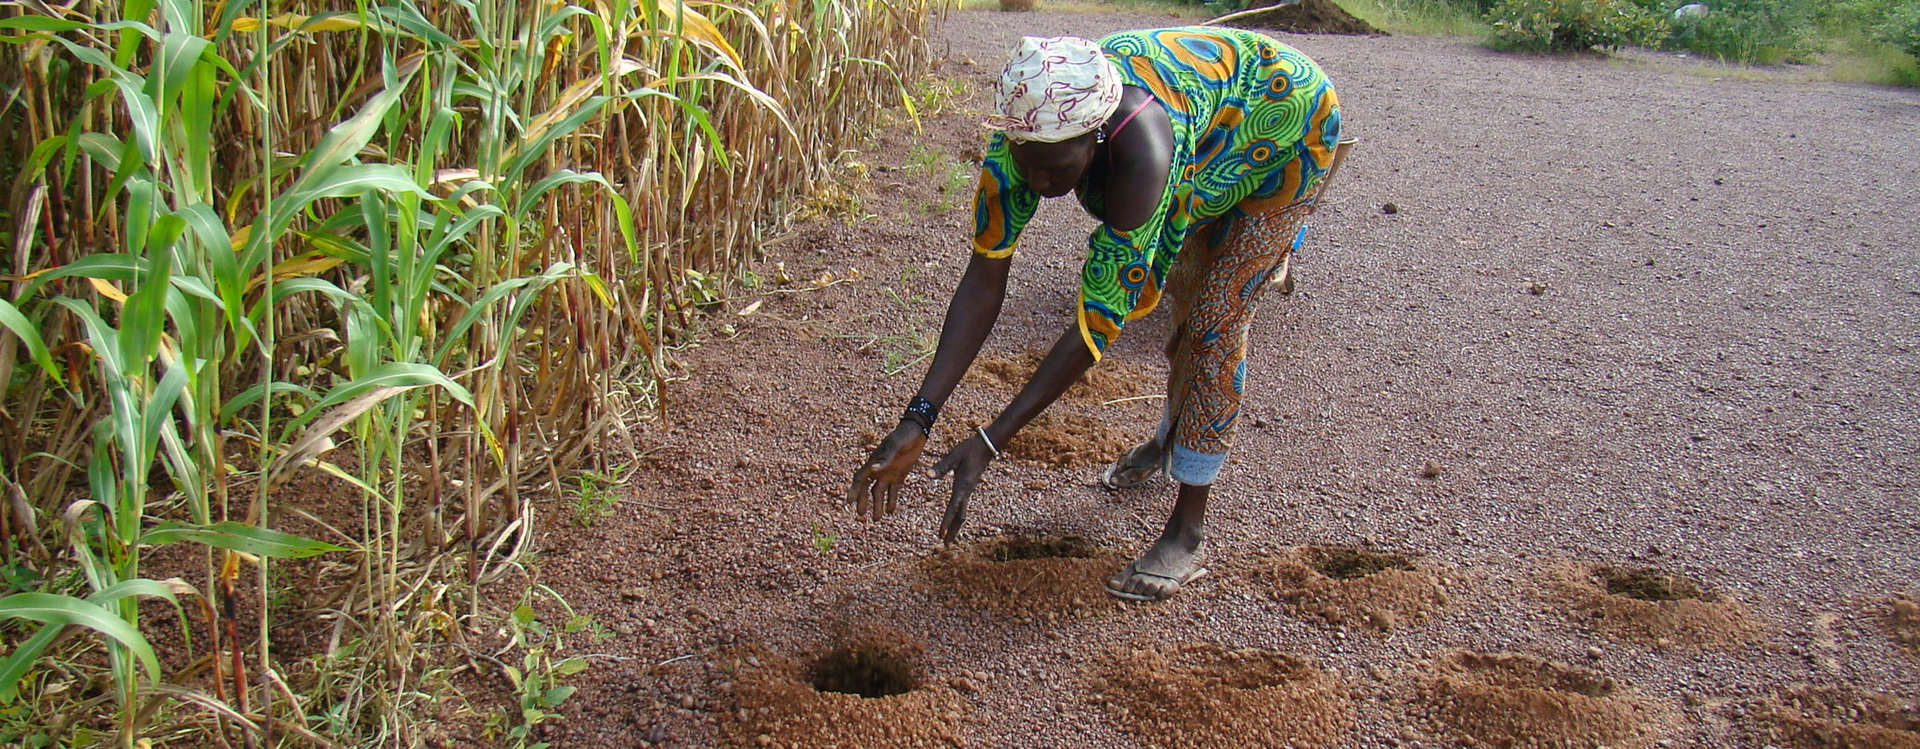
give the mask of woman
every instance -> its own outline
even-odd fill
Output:
[[[969,497],[1000,448],[1093,365],[1127,322],[1153,310],[1165,290],[1172,300],[1169,383],[1162,421],[1154,435],[1118,458],[1102,477],[1111,489],[1133,486],[1164,470],[1180,485],[1173,511],[1157,543],[1107,582],[1109,593],[1129,600],[1163,600],[1206,571],[1198,562],[1209,488],[1226,459],[1245,384],[1245,339],[1257,298],[1272,279],[1284,287],[1288,258],[1325,182],[1344,155],[1337,98],[1325,74],[1302,53],[1254,32],[1217,27],[1124,31],[1095,42],[1076,38],[1023,38],[994,90],[998,113],[984,122],[994,133],[976,193],[974,253],[950,304],[933,363],[899,423],[855,474],[850,500],[863,518],[893,512],[902,483],[917,461],[943,404],[979,352],[1001,309],[1015,244],[1041,198],[1073,194],[1102,224],[1090,237],[1076,321],[1059,338],[1030,381],[991,425],[980,429],[934,465],[934,478],[953,473],[954,484],[941,535],[950,544],[960,529]]]

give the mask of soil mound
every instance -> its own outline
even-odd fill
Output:
[[[1266,558],[1254,566],[1253,577],[1277,599],[1287,603],[1296,614],[1330,624],[1363,626],[1382,632],[1425,622],[1449,600],[1437,575],[1419,566],[1408,556],[1350,547],[1307,546],[1294,548]]]
[[[1888,617],[1888,625],[1895,643],[1911,655],[1920,656],[1920,603],[1911,598],[1903,597],[1893,601]]]
[[[1063,398],[1102,403],[1118,399],[1137,397],[1164,392],[1166,376],[1138,365],[1111,357],[1091,368],[1064,394]],[[966,385],[1016,391],[1023,387],[1044,358],[1044,352],[1029,352],[1024,354],[1009,356],[984,356],[977,359],[964,379]]]
[[[1385,36],[1387,33],[1352,15],[1330,0],[1302,0],[1287,4],[1265,3],[1269,7],[1250,9],[1227,20],[1224,25],[1257,30],[1270,29],[1294,33]]]
[[[1096,546],[1076,537],[1006,536],[942,551],[922,562],[920,588],[958,606],[985,609],[1001,615],[1049,618],[1091,616],[1120,610],[1120,603],[1103,592],[1105,580],[1124,565],[1124,556],[1113,550]]]
[[[1755,722],[1756,742],[1796,749],[1920,749],[1920,705],[1899,701],[1885,695],[1859,693],[1843,688],[1818,688],[1802,685],[1794,687],[1761,702],[1752,712]]]
[[[1614,680],[1590,671],[1521,654],[1459,652],[1430,662],[1419,686],[1419,696],[1428,708],[1426,719],[1431,729],[1454,736],[1463,744],[1519,749],[1551,749],[1638,746],[1655,735],[1651,709],[1630,695]]]
[[[896,637],[868,634],[850,638],[818,654],[789,657],[758,648],[740,651],[732,660],[738,708],[726,716],[721,727],[731,746],[802,749],[866,749],[870,747],[950,747],[960,745],[963,699],[949,688],[928,685],[917,660],[924,649],[920,644]]]
[[[1678,644],[1725,649],[1759,639],[1764,629],[1741,604],[1687,577],[1669,571],[1598,564],[1565,563],[1552,570],[1549,577],[1556,596],[1593,627],[1624,638],[1659,644]]]
[[[1106,465],[1121,456],[1137,442],[1149,436],[1155,424],[1146,423],[1131,431],[1102,420],[1072,412],[1050,413],[1040,415],[1020,431],[1005,449],[1005,454],[1012,458],[1064,468],[1081,468]]]
[[[1118,720],[1149,746],[1189,749],[1223,749],[1245,747],[1317,747],[1334,743],[1351,729],[1353,708],[1344,682],[1293,654],[1257,649],[1227,650],[1215,644],[1190,643],[1129,650],[1119,653],[1090,679],[1092,688],[1110,705]]]

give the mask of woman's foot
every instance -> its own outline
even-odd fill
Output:
[[[1157,439],[1149,439],[1131,449],[1106,469],[1101,478],[1102,484],[1107,488],[1117,490],[1139,485],[1160,472],[1163,460],[1163,449]]]
[[[1208,570],[1199,564],[1200,535],[1196,532],[1190,533],[1171,532],[1162,536],[1149,550],[1110,579],[1106,585],[1110,594],[1122,599],[1141,601],[1164,601],[1189,583],[1207,574]]]

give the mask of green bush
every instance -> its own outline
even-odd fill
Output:
[[[1871,28],[1872,37],[1892,45],[1908,54],[1920,59],[1920,0],[1914,0],[1892,7],[1883,18]]]
[[[1668,28],[1662,16],[1627,0],[1500,0],[1487,14],[1494,28],[1489,42],[1494,48],[1537,53],[1566,53],[1599,47],[1609,49],[1658,39]]]
[[[1711,10],[1705,17],[1681,19],[1672,24],[1672,30],[1663,43],[1662,48],[1690,51],[1728,61],[1753,63],[1806,62],[1819,50],[1814,6],[1806,0],[1707,0]]]

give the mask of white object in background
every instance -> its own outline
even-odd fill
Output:
[[[1710,12],[1710,7],[1703,3],[1691,3],[1679,7],[1673,12],[1673,20],[1680,20],[1686,18],[1699,18],[1707,16]]]

